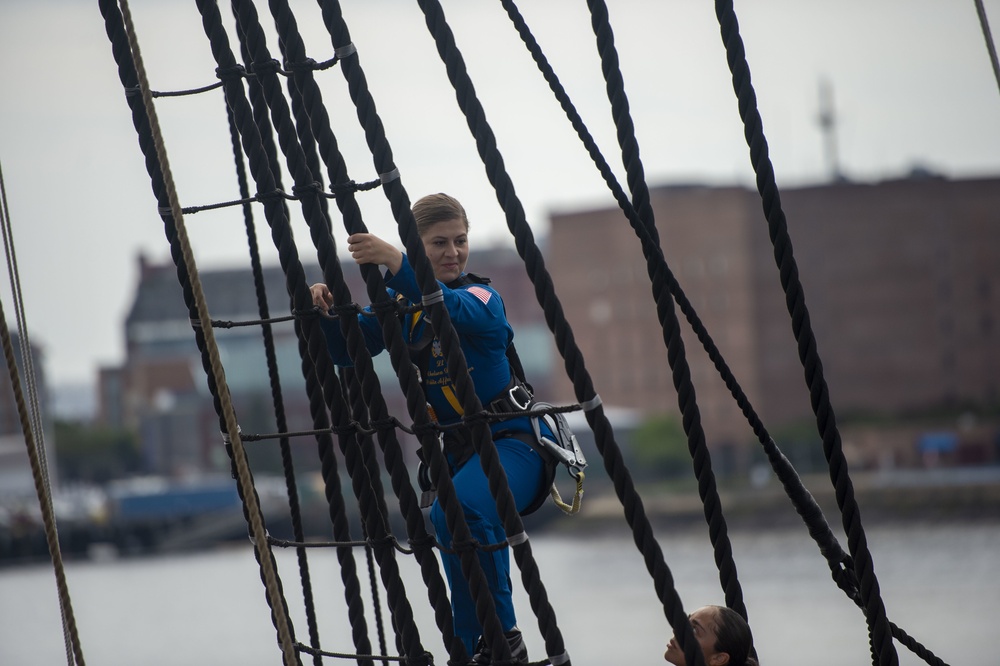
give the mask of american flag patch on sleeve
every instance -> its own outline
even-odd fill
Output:
[[[492,296],[492,292],[489,290],[479,286],[474,286],[467,287],[466,291],[472,294],[485,304],[488,304]]]

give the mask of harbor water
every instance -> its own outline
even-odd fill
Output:
[[[177,555],[119,558],[110,553],[66,563],[69,590],[86,663],[101,666],[169,666],[192,664],[270,666],[282,663],[259,572],[248,542],[201,552]],[[996,573],[1000,548],[1000,521],[868,526],[867,537],[889,619],[949,664],[1000,664],[994,632],[1000,606],[1000,581]],[[662,651],[671,632],[642,559],[625,528],[586,535],[533,535],[531,547],[572,660],[576,666],[663,664]],[[863,613],[833,584],[825,562],[803,528],[735,530],[730,533],[738,574],[763,666],[871,664]],[[67,662],[53,570],[47,563],[0,568],[0,665],[48,666]],[[724,601],[706,528],[658,528],[657,535],[685,610]],[[311,551],[308,564],[324,651],[353,652],[337,559],[333,551]],[[412,557],[397,554],[424,645],[441,665],[448,660],[431,615],[427,595]],[[307,632],[296,554],[281,550],[276,556],[297,639],[304,642]],[[519,621],[534,661],[544,657],[543,645],[525,593],[518,592]],[[903,666],[925,663],[897,644]],[[369,629],[376,627],[369,588],[366,601]],[[358,563],[364,581],[364,555],[358,552]],[[355,663],[328,658],[324,663]]]

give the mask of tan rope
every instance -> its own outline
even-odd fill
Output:
[[[71,603],[58,537],[47,470],[41,461],[43,457],[36,439],[32,419],[25,404],[24,396],[9,330],[2,304],[0,302],[0,339],[9,374],[10,382],[23,432],[35,487],[39,502],[47,542],[54,569],[66,645],[67,664],[84,666],[84,660]],[[3,210],[6,211],[6,196],[3,192]]]
[[[187,234],[182,212],[169,166],[165,149],[136,37],[127,0],[120,0],[122,13],[137,76],[169,202],[185,268],[191,279],[191,286],[206,347],[228,435],[230,439],[239,482],[249,515],[251,533],[260,555],[260,567],[268,598],[277,627],[278,635],[286,666],[295,666],[298,662],[287,614],[279,592],[273,564],[273,556],[269,547],[258,500],[253,488],[251,476],[230,395],[193,254]]]
[[[47,486],[50,480],[44,443],[44,431],[38,397],[36,377],[28,330],[24,313],[23,298],[13,236],[11,219],[7,200],[4,175],[0,165],[0,230],[2,234],[14,306],[24,378],[28,389],[27,396],[30,403],[29,414],[35,435],[40,444],[39,455]],[[48,498],[51,504],[51,493],[48,493]]]
[[[582,504],[584,473],[580,472],[575,476],[576,482],[576,486],[572,503],[568,504],[564,502],[555,484],[553,484],[550,490],[550,494],[554,502],[562,511],[568,515],[574,515],[580,512]]]
[[[39,403],[34,363],[24,309],[22,292],[10,217],[2,168],[0,168],[0,198],[2,205],[0,212],[0,220],[11,288],[23,367],[23,374],[27,387],[27,397],[30,403],[29,412],[35,433],[40,445],[40,458],[47,480],[49,479],[44,441],[44,431]]]
[[[44,441],[44,430],[42,426],[31,349],[23,311],[23,303],[2,167],[0,167],[0,220],[19,333],[19,342],[25,379],[27,383],[31,407],[30,414],[24,403],[24,396],[16,366],[13,360],[13,348],[3,309],[0,303],[0,318],[3,322],[2,332],[5,357],[11,377],[11,386],[17,405],[43,520],[46,537],[57,580],[57,589],[67,662],[71,666],[84,663],[60,550],[57,525],[52,500],[51,486]]]

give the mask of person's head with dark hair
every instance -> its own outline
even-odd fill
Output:
[[[710,605],[700,608],[688,616],[696,639],[701,646],[706,666],[758,666],[750,627],[740,615],[727,607]],[[685,657],[675,638],[671,638],[664,654],[665,660],[677,666],[687,666]]]
[[[751,630],[745,619],[735,611],[725,606],[714,606],[717,611],[716,650],[730,654],[730,663],[740,666],[759,666]]]

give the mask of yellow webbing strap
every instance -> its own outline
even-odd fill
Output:
[[[459,416],[464,416],[464,409],[457,396],[451,384],[451,383],[441,386],[442,393],[449,404]]]
[[[568,515],[576,515],[580,510],[582,502],[584,474],[581,470],[576,476],[576,487],[573,499],[572,504],[566,504],[563,500],[555,484],[553,483],[550,494],[554,502],[562,511]]]

